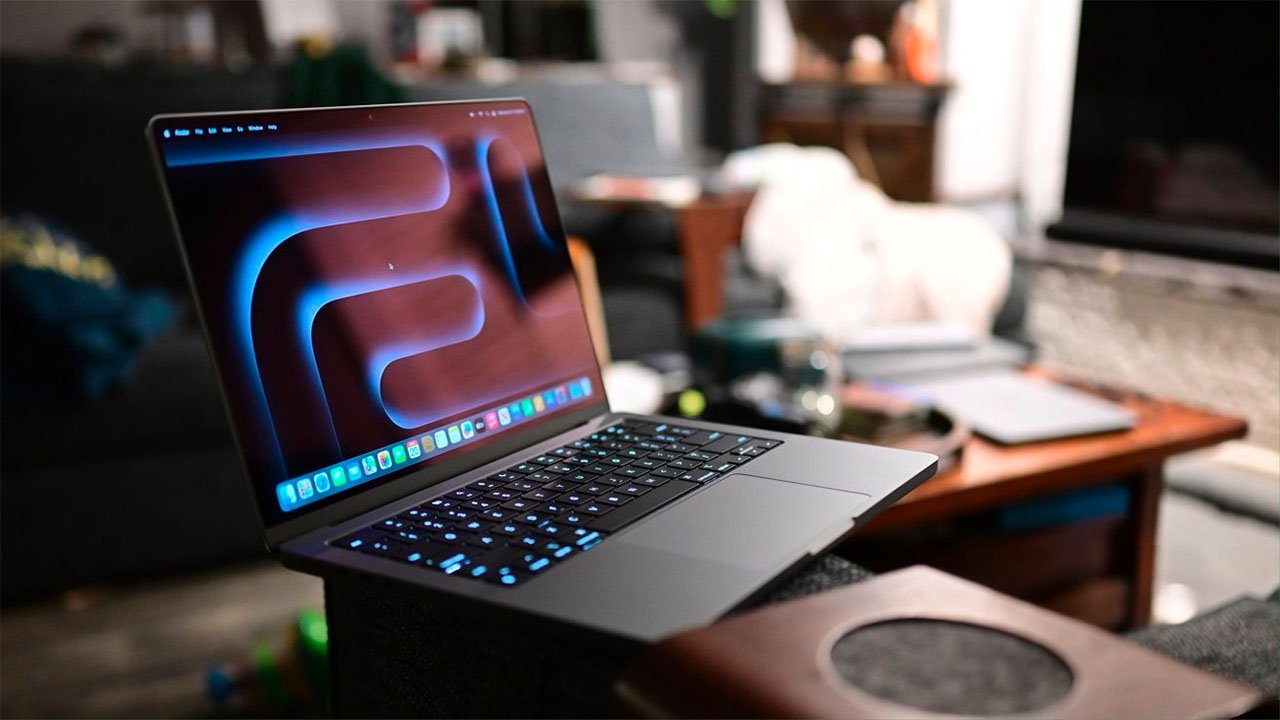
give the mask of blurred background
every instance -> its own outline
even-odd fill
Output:
[[[613,405],[896,444],[928,440],[961,473],[973,434],[961,412],[930,422],[928,399],[910,390],[917,373],[1033,366],[1111,399],[1154,398],[1241,420],[1235,439],[1166,464],[1152,605],[1155,622],[1179,622],[1242,593],[1267,594],[1280,583],[1280,248],[1278,3],[917,0],[5,0],[0,5],[0,373],[3,383],[0,571],[3,715],[187,715],[227,708],[241,659],[267,638],[282,656],[317,639],[316,616],[294,613],[322,606],[319,583],[267,564],[142,129],[152,114],[521,96],[532,103],[567,232],[579,242],[579,263]],[[1027,530],[984,525],[985,563],[1009,563],[1000,540]],[[788,347],[829,354],[816,375],[789,372]],[[1071,522],[1131,512],[1100,495]],[[1030,599],[1057,597],[1062,578],[1038,587],[992,585]],[[943,542],[933,526],[900,541],[899,549]]]

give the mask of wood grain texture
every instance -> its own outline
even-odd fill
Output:
[[[100,587],[74,591],[57,600],[4,609],[0,623],[0,717],[194,717],[211,715],[204,675],[215,664],[243,659],[259,642],[282,644],[296,612],[304,606],[323,608],[321,581],[284,569],[271,560],[199,574],[118,587]]]

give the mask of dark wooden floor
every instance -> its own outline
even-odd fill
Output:
[[[264,561],[215,571],[117,587],[101,587],[68,593],[58,600],[4,609],[0,616],[0,717],[199,717],[213,713],[205,695],[205,674],[210,666],[244,657],[259,642],[282,645],[294,613],[304,606],[323,608],[322,584],[317,579],[287,571],[274,562]]]

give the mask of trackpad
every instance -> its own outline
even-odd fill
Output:
[[[870,498],[866,495],[735,473],[671,509],[646,520],[617,539],[621,543],[764,571],[792,558],[812,540],[838,528],[848,529],[856,513]]]

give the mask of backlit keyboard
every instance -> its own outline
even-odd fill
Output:
[[[638,420],[625,420],[454,490],[448,492],[332,543],[339,547],[504,586],[515,586],[580,553],[592,549],[611,534],[780,445],[780,441]]]

